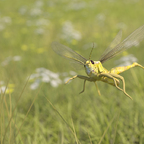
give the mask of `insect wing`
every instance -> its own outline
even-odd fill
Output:
[[[52,45],[52,49],[58,54],[68,59],[73,63],[77,63],[83,65],[85,65],[85,62],[88,60],[82,56],[74,51],[68,47],[61,44],[57,42],[53,42]]]
[[[130,47],[139,45],[140,41],[142,41],[144,38],[144,25],[140,27],[133,32],[125,39],[120,43],[114,47],[114,48],[107,51],[108,52],[104,54],[106,55],[102,55],[101,59],[99,60],[103,63],[108,60],[114,57],[124,51],[130,48]]]
[[[117,45],[121,42],[122,32],[122,30],[120,30],[114,39],[108,47],[101,56],[100,59],[104,59],[102,58],[108,53]]]

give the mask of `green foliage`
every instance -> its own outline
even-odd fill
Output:
[[[114,87],[101,82],[97,83],[102,95],[98,96],[94,83],[86,83],[86,90],[82,95],[77,94],[83,89],[83,81],[79,79],[75,79],[70,83],[64,86],[64,79],[73,76],[71,64],[64,59],[55,54],[50,47],[52,41],[58,41],[76,51],[88,59],[93,42],[96,48],[93,50],[92,57],[93,60],[98,60],[101,55],[121,28],[123,32],[123,39],[137,28],[143,24],[144,9],[143,8],[144,2],[139,0],[123,0],[119,1],[113,0],[80,0],[76,1],[56,0],[52,1],[48,0],[31,1],[5,0],[0,0],[0,63],[0,81],[1,98],[0,105],[0,125],[1,129],[0,144],[13,143],[32,144],[45,144],[58,143],[67,144],[80,143],[85,144],[89,143],[114,144],[123,143],[125,144],[144,143],[144,117],[143,113],[144,109],[143,87],[144,79],[144,71],[139,68],[134,68],[122,74],[126,82],[126,92],[134,99],[132,101]],[[144,49],[143,50],[144,42],[141,42],[141,45],[133,48],[119,56],[103,64],[108,70],[122,62],[114,63],[121,57],[129,54],[133,54],[141,65],[144,65],[143,59]],[[85,74],[84,71],[76,71],[76,73]],[[32,75],[28,81],[27,80],[30,75]],[[6,87],[10,88],[5,91]]]

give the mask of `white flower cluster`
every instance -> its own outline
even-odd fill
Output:
[[[8,84],[7,87],[4,83],[4,81],[0,81],[0,94],[5,94],[3,93],[8,94],[9,94],[13,92],[14,90],[15,85],[13,84]]]
[[[34,32],[36,32],[34,33],[40,35],[44,34],[45,30],[45,26],[46,27],[49,25],[50,21],[46,18],[45,18],[41,16],[45,14],[43,14],[44,12],[43,10],[44,2],[39,0],[34,3],[32,8],[30,9],[29,9],[25,6],[21,7],[19,10],[20,14],[22,15],[26,14],[31,18],[26,20],[28,21],[26,22],[27,26],[31,27],[32,26],[36,26],[36,28]]]
[[[6,58],[1,64],[3,66],[4,66],[8,65],[10,61],[20,61],[21,60],[21,56],[12,56],[14,57],[10,56]]]
[[[72,23],[70,21],[66,21],[63,25],[62,30],[61,38],[66,40],[70,41],[74,39],[76,40],[80,40],[82,37],[82,36],[80,32],[74,29]]]
[[[36,73],[35,73],[30,76],[30,80],[34,80],[35,81],[31,84],[30,88],[34,90],[34,89],[38,89],[37,88],[41,82],[50,83],[53,87],[57,87],[58,85],[62,83],[62,82],[59,77],[59,74],[57,73],[55,73],[47,69],[43,68],[37,68],[36,71]]]
[[[67,9],[76,10],[80,10],[85,8],[86,6],[87,8],[87,3],[83,1],[82,2],[72,1],[71,1],[68,6]]]
[[[4,30],[5,29],[7,25],[11,24],[12,20],[11,17],[5,16],[4,17],[0,17],[0,31]]]
[[[41,82],[47,83],[51,83],[49,84],[53,87],[59,87],[57,86],[65,82],[69,77],[66,77],[70,74],[71,75],[75,75],[76,73],[72,71],[71,70],[69,74],[67,73],[55,73],[45,68],[37,68],[36,71],[36,73],[32,74],[30,77],[30,81],[33,81],[31,85],[30,84],[30,89],[34,90],[38,88]],[[60,76],[64,78],[64,80],[62,80],[61,81]]]
[[[134,62],[137,62],[138,61],[136,57],[133,56],[135,55],[129,54],[131,55],[124,56],[119,59],[120,60],[115,61],[116,64],[118,64],[118,68],[120,66],[126,66],[130,65]]]

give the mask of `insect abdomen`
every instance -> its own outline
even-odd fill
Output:
[[[111,85],[115,86],[113,79],[111,79],[107,77],[102,77],[101,80],[102,81]],[[115,78],[117,85],[119,86],[120,83],[118,79]]]

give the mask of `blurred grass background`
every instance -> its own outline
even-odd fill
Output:
[[[94,84],[87,82],[85,91],[82,95],[77,94],[83,89],[83,80],[77,79],[64,86],[64,82],[68,77],[72,77],[76,73],[86,75],[84,71],[75,71],[66,60],[60,57],[53,52],[50,45],[52,41],[58,41],[63,44],[68,46],[88,59],[93,43],[96,45],[92,55],[92,60],[99,60],[100,56],[104,51],[116,35],[121,28],[123,32],[123,39],[137,28],[144,24],[143,15],[144,17],[144,1],[140,0],[123,0],[119,1],[113,0],[76,0],[72,1],[62,0],[40,0],[36,1],[0,0],[0,66],[0,81],[1,99],[0,114],[1,120],[0,124],[1,130],[1,136],[0,138],[1,144],[6,143],[39,144],[58,143],[67,144],[80,143],[84,144],[91,143],[116,144],[120,143],[127,144],[144,144],[144,88],[143,84],[144,80],[144,71],[139,68],[134,68],[123,73],[126,83],[126,92],[134,99],[132,101],[116,88],[104,83],[99,82],[98,85],[102,95],[99,96]],[[144,52],[144,41],[138,47],[134,47],[115,58],[105,63],[103,66],[109,70],[114,67],[127,62],[132,63],[134,59],[144,66],[143,56]],[[45,98],[49,100],[62,116],[75,130],[75,137],[66,124]],[[35,97],[37,97],[27,116],[26,115]],[[129,57],[127,61],[119,58]],[[28,84],[25,82],[31,74]],[[9,90],[5,91],[7,86]],[[22,92],[22,97],[19,99]]]

